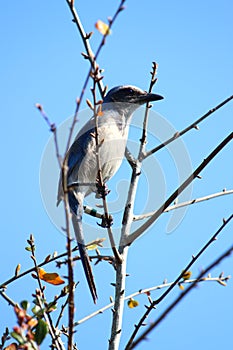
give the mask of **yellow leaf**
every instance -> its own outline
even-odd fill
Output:
[[[184,280],[189,280],[192,274],[192,272],[190,271],[185,271],[182,276]]]
[[[98,20],[95,25],[96,29],[103,35],[107,35],[111,34],[111,32],[109,26],[107,24],[100,20]]]
[[[179,288],[182,290],[184,290],[184,286],[181,284],[179,284]]]
[[[138,306],[139,304],[140,303],[136,300],[131,298],[128,302],[128,307],[130,308],[134,308]]]
[[[59,285],[65,283],[65,281],[61,279],[61,277],[56,273],[47,273],[44,269],[40,268],[39,271],[39,275],[40,279],[47,282],[48,283],[55,285]]]
[[[21,266],[19,263],[16,267],[15,272],[15,276],[16,278],[19,274],[21,267]]]
[[[95,250],[99,247],[98,246],[97,244],[90,244],[92,245],[88,245],[87,248],[89,250]]]
[[[27,322],[27,325],[31,327],[32,328],[36,326],[38,322],[36,319],[32,318]]]
[[[104,246],[102,244],[103,240],[104,242],[106,238],[99,238],[94,241],[92,241],[86,245],[86,248],[89,250],[95,250],[99,247],[100,247]]]

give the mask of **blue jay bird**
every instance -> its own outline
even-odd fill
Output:
[[[95,133],[95,117],[92,117],[79,132],[66,155],[66,159],[68,168],[67,179],[67,187],[70,188],[68,195],[69,206],[72,216],[72,221],[82,263],[91,294],[94,302],[96,303],[97,293],[89,257],[86,250],[82,225],[83,205],[83,199],[93,191],[98,195],[97,177],[98,171],[96,153],[96,141],[93,136]],[[98,151],[101,170],[104,183],[106,183],[116,172],[120,166],[124,157],[129,127],[132,115],[137,108],[146,103],[163,99],[160,95],[146,92],[134,86],[126,85],[128,86],[118,86],[111,89],[103,99],[101,116],[98,117],[98,131],[99,147]],[[57,206],[62,199],[64,185],[62,182],[62,176],[60,176],[58,189]]]

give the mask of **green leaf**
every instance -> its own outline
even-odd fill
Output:
[[[39,317],[43,315],[43,310],[41,310],[41,308],[37,305],[36,305],[30,310],[32,311],[34,315],[39,316]]]
[[[48,332],[48,328],[47,324],[44,320],[40,319],[38,322],[38,323],[35,330],[35,339],[34,337],[35,342],[39,345],[42,343]]]
[[[24,344],[24,340],[22,336],[19,334],[15,332],[11,332],[10,334],[12,338],[13,338],[18,341],[18,342],[20,345]]]
[[[50,302],[47,306],[47,311],[50,312],[55,311],[57,308],[57,304],[53,302]]]
[[[21,309],[27,310],[29,308],[30,304],[27,300],[22,300],[24,301],[21,301],[20,306],[23,308]]]

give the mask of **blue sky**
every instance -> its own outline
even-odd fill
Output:
[[[4,2],[1,7],[1,98],[0,111],[2,124],[1,141],[1,229],[2,233],[1,256],[1,283],[13,275],[16,266],[19,262],[24,270],[32,265],[29,255],[24,248],[30,232],[35,235],[38,261],[42,261],[52,251],[64,252],[65,239],[47,215],[41,196],[39,182],[42,155],[50,135],[47,127],[35,107],[35,103],[40,102],[53,122],[58,126],[73,114],[75,106],[75,99],[79,95],[89,67],[80,54],[84,50],[65,0],[38,1]],[[99,59],[100,68],[104,68],[104,82],[110,87],[123,84],[132,84],[147,90],[149,84],[151,61],[159,63],[158,78],[154,91],[166,97],[152,108],[176,130],[180,130],[232,94],[233,63],[232,38],[232,16],[233,6],[231,0],[215,1],[158,1],[146,0],[142,3],[129,0],[116,22]],[[221,224],[222,218],[230,216],[232,208],[232,196],[226,196],[190,207],[178,227],[169,235],[166,230],[171,214],[164,214],[154,226],[130,248],[128,267],[127,295],[137,290],[159,284],[165,279],[172,281]],[[149,337],[150,341],[140,344],[139,349],[149,349],[158,347],[162,350],[173,348],[206,349],[232,348],[233,343],[231,335],[233,321],[232,280],[225,288],[216,283],[203,283],[190,294]],[[197,166],[232,129],[232,101],[200,125],[200,131],[190,131],[183,139],[193,167]],[[203,172],[201,180],[196,180],[193,187],[193,198],[232,188],[232,145],[228,145]],[[106,348],[110,329],[111,311],[107,312],[79,326],[77,341],[79,349]],[[94,31],[91,42],[94,52],[102,36],[95,30],[94,24],[99,19],[104,21],[115,12],[118,2],[105,0],[97,2],[78,1],[76,6],[87,32]],[[154,186],[148,193],[155,191],[160,196],[162,187],[167,197],[178,185],[175,157],[164,150],[155,155],[159,173],[149,169],[145,176],[155,172]],[[224,230],[216,241],[192,268],[194,277],[225,250],[232,242],[232,224]],[[114,274],[110,266],[100,263],[94,270],[99,293],[98,308],[108,303],[114,289],[109,284],[114,281]],[[76,298],[76,320],[80,319],[97,308],[92,305],[80,267],[77,263],[76,270],[76,280],[80,280]],[[14,300],[32,299],[31,295],[37,284],[29,276],[9,286],[8,293]],[[121,348],[122,349],[144,309],[146,298],[138,297],[141,306],[132,310],[126,309]],[[4,300],[0,301],[0,334],[6,325],[10,328],[15,325],[15,316]],[[119,183],[119,193],[123,193],[125,188],[120,181],[128,181],[129,167],[126,163],[109,185],[113,196]],[[152,322],[180,292],[177,288],[148,318]],[[212,276],[218,276],[221,271],[232,276],[232,256],[212,271]],[[137,206],[138,211],[145,191],[143,182],[138,193]],[[58,292],[58,287],[46,286],[48,299]],[[151,135],[158,135],[157,124],[152,121]],[[99,237],[101,233],[92,219],[92,229]],[[53,168],[46,173],[49,182],[53,177]],[[137,140],[137,132],[132,129],[130,138]],[[164,182],[156,181],[160,173]],[[53,271],[56,267],[51,264],[47,269]],[[92,98],[87,88],[86,97]],[[60,274],[66,274],[65,268]],[[153,136],[149,141],[154,142]]]

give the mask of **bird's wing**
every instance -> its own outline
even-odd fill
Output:
[[[93,124],[93,119],[92,117],[79,132],[76,137],[73,143],[67,153],[65,157],[67,160],[68,169],[67,178],[69,184],[69,179],[72,175],[74,172],[78,172],[78,170],[85,156],[88,145],[88,143],[92,140],[93,136],[92,135],[94,131]],[[60,172],[60,176],[58,186],[57,200],[57,204],[58,206],[61,200],[62,200],[63,194],[62,172]]]

